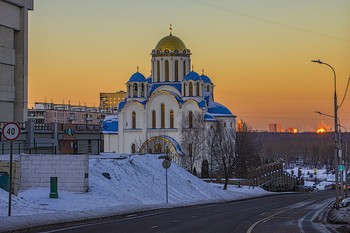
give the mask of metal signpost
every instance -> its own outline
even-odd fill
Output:
[[[8,216],[11,216],[11,204],[12,180],[12,172],[13,152],[13,140],[16,140],[20,134],[20,129],[18,125],[15,123],[12,122],[5,124],[2,130],[2,134],[4,138],[10,141],[10,159],[9,178],[9,197],[8,212]]]
[[[165,168],[166,172],[166,203],[168,203],[168,176],[167,172],[168,168],[170,168],[171,165],[171,161],[170,160],[166,158],[166,159],[163,160],[162,165]]]

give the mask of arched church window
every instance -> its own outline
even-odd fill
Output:
[[[152,112],[152,128],[156,128],[156,112],[154,109]]]
[[[164,52],[165,53],[169,53],[169,49],[165,49]]]
[[[184,91],[183,96],[186,96],[186,85],[187,84],[183,83],[183,89]]]
[[[132,144],[131,149],[131,153],[134,154],[136,153],[136,145],[134,144]]]
[[[139,84],[135,83],[133,85],[133,97],[138,97],[138,85]]]
[[[169,63],[166,59],[165,64],[165,81],[169,81]]]
[[[136,129],[136,112],[132,112],[132,129]]]
[[[196,84],[196,95],[199,96],[200,96],[200,84],[198,81]]]
[[[193,96],[193,84],[191,81],[189,84],[189,96]]]
[[[189,111],[188,121],[189,125],[188,126],[189,128],[193,128],[193,112],[191,111]]]
[[[186,75],[186,62],[184,59],[183,64],[183,77],[187,76]]]
[[[141,97],[145,97],[145,86],[143,82],[141,85]]]
[[[165,105],[163,104],[161,104],[161,128],[165,128]]]
[[[206,87],[206,91],[209,92],[210,90],[210,88],[209,83]]]
[[[157,82],[160,82],[160,63],[161,62],[157,61]]]
[[[174,128],[174,111],[172,110],[170,110],[170,128]]]
[[[178,79],[178,62],[176,59],[175,64],[175,82],[176,82],[180,81]]]

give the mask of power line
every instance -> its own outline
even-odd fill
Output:
[[[315,35],[332,39],[340,41],[350,42],[350,40],[345,38],[342,38],[331,35],[326,34],[313,31],[297,27],[290,25],[277,22],[267,19],[251,15],[248,14],[235,11],[212,4],[204,2],[197,0],[188,0],[190,1],[199,4],[204,5],[208,7],[227,12],[228,13],[238,15],[247,18],[253,19],[264,23],[273,25],[285,28],[289,28],[288,29],[302,32]]]

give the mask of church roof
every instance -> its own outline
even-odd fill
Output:
[[[207,76],[203,74],[200,76],[204,83],[208,83],[213,84],[211,81],[211,79]]]
[[[211,115],[213,114],[205,113],[204,116],[204,120],[207,121],[216,121],[216,120],[215,116]]]
[[[232,115],[231,111],[221,104],[213,101],[208,101],[208,113],[219,116],[233,116],[233,113]]]
[[[102,133],[106,133],[104,134],[111,133],[118,133],[118,116],[114,115],[108,115],[110,116],[106,116],[102,124]]]
[[[190,80],[195,81],[202,80],[198,73],[194,71],[189,72],[184,78],[184,81],[188,81]]]
[[[178,155],[183,156],[184,154],[181,149],[181,147],[177,141],[171,137],[166,135],[162,135],[159,137],[162,137],[170,141],[173,145],[175,149],[178,154]]]
[[[146,82],[146,78],[141,73],[137,72],[133,74],[130,78],[128,82]]]
[[[156,83],[152,84],[150,91],[150,96],[158,87],[163,86],[169,86],[174,87],[180,94],[182,91],[182,87],[181,83]]]
[[[155,48],[155,50],[158,50],[163,51],[167,49],[171,52],[177,50],[180,52],[187,49],[183,41],[179,38],[170,34],[170,35],[163,38],[158,42]]]

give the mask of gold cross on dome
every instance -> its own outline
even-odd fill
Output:
[[[170,32],[170,35],[172,35],[172,28],[173,30],[172,25],[171,23],[169,28]]]

